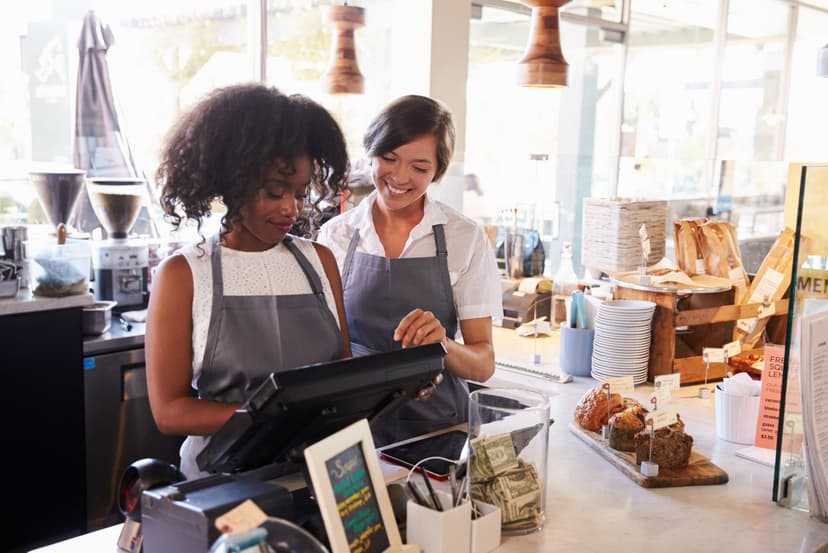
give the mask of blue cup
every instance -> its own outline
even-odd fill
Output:
[[[594,329],[590,328],[572,328],[562,325],[560,328],[560,368],[565,372],[574,376],[590,376],[594,336]]]

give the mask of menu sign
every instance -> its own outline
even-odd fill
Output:
[[[355,553],[379,553],[385,551],[390,545],[362,448],[361,443],[357,443],[326,460],[325,464],[350,552]]]
[[[768,449],[776,449],[777,435],[779,425],[781,394],[784,360],[784,346],[778,345],[766,344],[764,350],[764,367],[762,373],[762,379],[760,397],[760,406],[755,437],[755,446]]]

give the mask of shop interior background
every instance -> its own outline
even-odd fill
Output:
[[[562,10],[561,41],[570,69],[570,87],[563,89],[527,89],[515,85],[516,63],[525,52],[530,11],[518,2],[499,0],[352,0],[366,10],[366,26],[356,31],[359,65],[365,77],[364,95],[334,96],[324,93],[320,79],[328,63],[332,36],[320,8],[332,2],[304,0],[235,1],[207,0],[146,1],[32,0],[7,4],[0,27],[0,225],[47,222],[26,176],[33,164],[71,165],[78,37],[84,15],[91,9],[113,30],[115,42],[106,55],[124,132],[140,169],[152,177],[165,131],[182,111],[214,87],[258,79],[287,91],[308,94],[328,107],[344,128],[354,166],[361,165],[361,135],[374,114],[387,102],[404,93],[428,94],[444,100],[457,115],[458,152],[445,180],[433,190],[441,198],[484,224],[499,224],[504,209],[518,208],[522,223],[542,231],[549,258],[557,260],[561,242],[572,240],[579,274],[582,200],[593,195],[669,199],[671,218],[715,214],[736,224],[747,267],[758,264],[781,227],[787,164],[791,161],[825,161],[828,153],[823,129],[828,128],[828,79],[816,77],[816,51],[828,41],[828,0],[573,0]]]

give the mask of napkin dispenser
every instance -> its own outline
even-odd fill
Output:
[[[503,292],[502,300],[504,316],[501,327],[512,329],[537,318],[544,317],[548,318],[551,311],[551,290],[543,284],[549,282],[543,279],[532,278],[521,280],[516,289],[510,289]]]

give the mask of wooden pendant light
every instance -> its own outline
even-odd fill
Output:
[[[362,94],[364,89],[364,78],[360,71],[357,61],[354,34],[355,29],[364,26],[364,8],[346,5],[339,6],[330,6],[327,10],[327,20],[334,25],[334,37],[329,68],[322,77],[327,91],[331,94]]]
[[[560,43],[559,22],[559,9],[571,0],[520,0],[522,4],[532,9],[529,38],[526,51],[519,63],[518,81],[521,86],[534,87],[564,87],[568,85],[568,64],[563,55]]]

